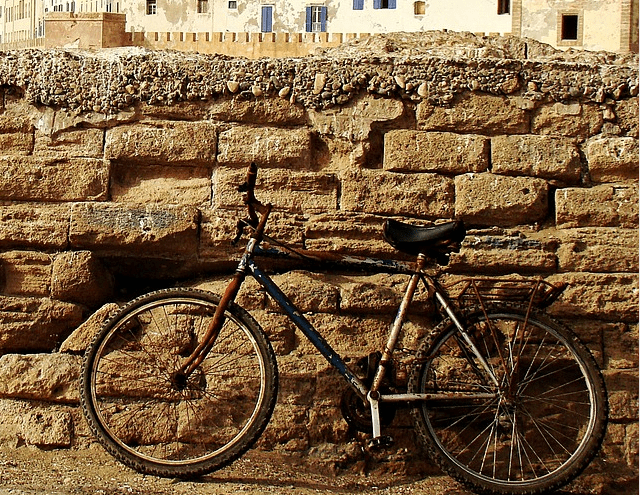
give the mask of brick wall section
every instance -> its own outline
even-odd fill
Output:
[[[25,83],[4,86],[0,122],[0,265],[2,272],[0,316],[0,442],[22,442],[47,448],[85,445],[90,439],[79,412],[76,385],[81,356],[92,334],[117,303],[134,296],[139,284],[171,285],[175,280],[220,292],[237,249],[230,247],[241,200],[236,190],[248,161],[257,160],[261,166],[256,195],[276,207],[269,233],[302,248],[391,257],[394,251],[381,240],[380,226],[388,216],[421,222],[460,217],[470,226],[462,251],[452,257],[446,276],[524,274],[572,284],[549,312],[571,325],[592,350],[604,371],[610,395],[612,421],[602,455],[612,480],[638,463],[638,127],[637,68],[606,66],[610,86],[623,91],[606,90],[599,103],[597,84],[584,96],[561,100],[530,85],[488,92],[463,89],[437,100],[400,92],[385,94],[377,89],[352,94],[344,104],[324,108],[305,103],[304,90],[315,94],[314,78],[296,90],[301,98],[227,93],[221,96],[154,106],[139,100],[115,113],[103,114],[35,104]],[[302,450],[323,442],[344,442],[351,437],[338,409],[340,383],[251,281],[238,297],[270,333],[278,355],[282,387],[279,406],[260,446]],[[401,276],[290,273],[275,277],[337,349],[355,358],[369,353],[384,334],[404,283]],[[422,335],[432,307],[425,296],[404,340],[408,346]],[[548,67],[542,65],[528,74],[552,88]],[[437,78],[454,83],[456,75],[432,70]],[[38,414],[53,426],[45,434],[36,422]],[[554,62],[554,74],[562,78],[562,63]],[[244,64],[245,73],[265,68]]]

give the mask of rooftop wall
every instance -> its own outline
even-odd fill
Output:
[[[97,52],[46,50],[7,52],[0,57],[0,265],[3,277],[0,310],[0,442],[50,448],[83,447],[93,441],[79,413],[77,381],[82,353],[101,322],[118,304],[148,289],[179,284],[220,290],[238,253],[230,244],[239,210],[237,187],[250,160],[261,165],[257,196],[277,206],[269,233],[301,248],[386,257],[398,256],[381,239],[381,224],[388,217],[420,222],[459,217],[469,225],[469,236],[442,276],[444,280],[469,275],[540,277],[572,284],[549,311],[577,331],[603,368],[610,396],[611,420],[603,451],[582,479],[589,490],[604,494],[611,480],[633,491],[638,483],[638,66],[608,54],[578,54],[568,62],[553,52],[525,60],[498,56],[523,52],[523,45],[437,33],[414,39],[375,37],[355,41],[318,57],[255,60],[127,49]],[[273,337],[281,373],[281,391],[274,418],[258,447],[300,453],[329,442],[342,447],[359,438],[340,417],[340,382],[254,285],[249,284],[239,298]],[[312,273],[302,270],[277,275],[277,281],[322,329],[331,344],[354,359],[367,354],[381,340],[401,279],[379,275]],[[395,459],[426,470],[400,418],[390,432],[398,441]],[[416,336],[426,332],[431,316],[429,308],[416,325]],[[450,56],[464,51],[477,57]],[[410,52],[419,46],[429,55]]]

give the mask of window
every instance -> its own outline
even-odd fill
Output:
[[[146,14],[149,15],[155,15],[157,12],[157,5],[156,0],[146,0]]]
[[[561,40],[572,41],[578,41],[578,15],[568,14],[563,14],[561,20]]]
[[[374,9],[395,9],[396,7],[396,0],[374,0],[373,5]]]
[[[511,0],[498,0],[498,12],[497,12],[499,15],[510,14],[510,4]]]
[[[209,7],[208,0],[197,0],[197,13],[207,13],[209,9]]]
[[[261,23],[261,32],[265,33],[268,32],[272,32],[273,8],[273,6],[262,6]]]
[[[353,10],[363,10],[364,8],[364,0],[353,0]]]
[[[323,6],[311,6],[306,8],[306,32],[326,32],[326,27],[327,7]]]
[[[426,11],[425,1],[415,1],[414,4],[414,15],[424,15]]]
[[[235,0],[229,0],[228,5],[228,9],[232,10],[236,10],[237,8],[237,1]]]

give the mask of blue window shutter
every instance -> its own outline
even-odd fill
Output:
[[[353,0],[353,10],[363,10],[364,6],[364,0]]]
[[[374,10],[375,9],[381,9],[382,5],[382,0],[374,0],[373,3]]]
[[[396,7],[396,0],[388,0],[388,8],[391,9],[395,9]]]
[[[312,32],[312,11],[311,7],[306,7],[306,32]]]
[[[262,6],[261,32],[272,32],[272,16],[273,6]]]
[[[323,6],[322,8],[321,6],[321,32],[326,32],[327,11],[327,6]]]

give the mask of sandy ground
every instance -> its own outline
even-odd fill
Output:
[[[365,475],[354,468],[339,474],[322,473],[300,458],[284,457],[261,451],[251,451],[229,467],[194,481],[182,481],[142,475],[127,468],[111,457],[96,443],[89,448],[43,451],[32,447],[0,448],[0,495],[23,495],[30,494],[65,495],[94,494],[98,495],[117,494],[226,495],[237,493],[249,495],[267,494],[300,495],[321,494],[364,495],[374,494],[387,495],[467,495],[470,494],[446,476],[435,474],[420,478],[394,473],[387,469],[377,469]],[[628,489],[597,483],[588,472],[561,493],[565,495],[618,494],[630,495]]]

